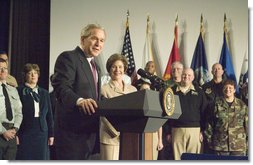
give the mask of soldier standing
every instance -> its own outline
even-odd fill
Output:
[[[173,149],[174,157],[175,160],[181,160],[181,155],[184,153],[193,153],[197,154],[201,153],[201,143],[203,139],[202,134],[204,130],[204,126],[203,115],[206,108],[207,103],[205,95],[203,91],[198,87],[193,85],[194,75],[194,71],[190,68],[185,68],[182,73],[182,80],[177,86],[173,86],[172,89],[175,95],[179,96],[182,113],[180,117],[176,120],[174,120],[170,123],[171,129],[171,137]]]
[[[224,83],[223,92],[224,96],[216,99],[215,103],[211,106],[212,110],[209,111],[210,113],[207,124],[207,127],[205,133],[209,147],[213,150],[215,154],[219,155],[223,155],[246,156],[246,152],[248,147],[247,145],[248,129],[248,108],[245,103],[241,100],[235,97],[236,87],[236,83],[232,80],[226,80]]]
[[[212,105],[215,101],[216,98],[219,97],[223,96],[223,87],[225,79],[224,81],[223,77],[224,71],[222,65],[218,63],[216,63],[212,65],[212,70],[211,72],[213,76],[213,79],[210,81],[202,85],[202,90],[204,91],[209,105]],[[209,149],[207,142],[206,137],[204,137],[203,142],[203,153],[208,154],[212,154],[212,150]],[[203,116],[208,117],[208,110],[206,110],[205,113],[207,113]],[[206,121],[207,119],[205,118],[204,120]]]
[[[222,77],[224,72],[224,71],[221,64],[217,63],[215,63],[214,65],[213,63],[212,69],[213,79],[210,81],[206,83],[202,86],[202,88],[206,95],[208,102],[211,103],[215,100],[216,97],[223,96],[223,91],[222,93],[223,85],[224,81]]]

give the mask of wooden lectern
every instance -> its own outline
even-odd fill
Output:
[[[111,123],[117,131],[121,132],[120,153],[120,160],[152,160],[152,138],[150,133],[155,132],[169,119],[178,119],[181,114],[181,108],[179,102],[179,98],[175,95],[175,108],[174,112],[171,116],[167,116],[162,110],[161,97],[159,92],[150,90],[142,90],[136,92],[108,99],[103,100],[98,103],[99,111],[97,111],[101,116],[105,116]]]

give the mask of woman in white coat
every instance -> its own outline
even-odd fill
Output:
[[[106,68],[111,78],[111,79],[108,83],[103,85],[101,89],[102,96],[106,98],[111,98],[126,94],[137,91],[137,89],[133,86],[129,84],[124,83],[123,78],[124,75],[127,69],[128,64],[127,60],[123,55],[119,54],[113,54],[108,59],[106,64]],[[105,117],[100,117],[100,150],[101,160],[119,160],[120,140],[120,134]]]

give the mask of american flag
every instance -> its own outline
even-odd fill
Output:
[[[124,40],[122,52],[122,56],[123,55],[127,58],[128,62],[128,67],[127,72],[128,76],[132,77],[131,78],[131,81],[133,85],[137,79],[136,67],[134,58],[133,53],[131,42],[129,28],[129,27],[127,24]]]

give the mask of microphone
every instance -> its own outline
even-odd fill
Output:
[[[151,75],[151,74],[142,69],[138,69],[137,73],[141,76],[141,77],[146,78],[150,80],[153,85],[154,83],[154,86],[162,86],[164,85],[164,81],[162,79],[155,75]]]
[[[147,72],[140,68],[140,70],[139,68],[137,72],[141,77],[149,79],[153,76],[151,74]]]

